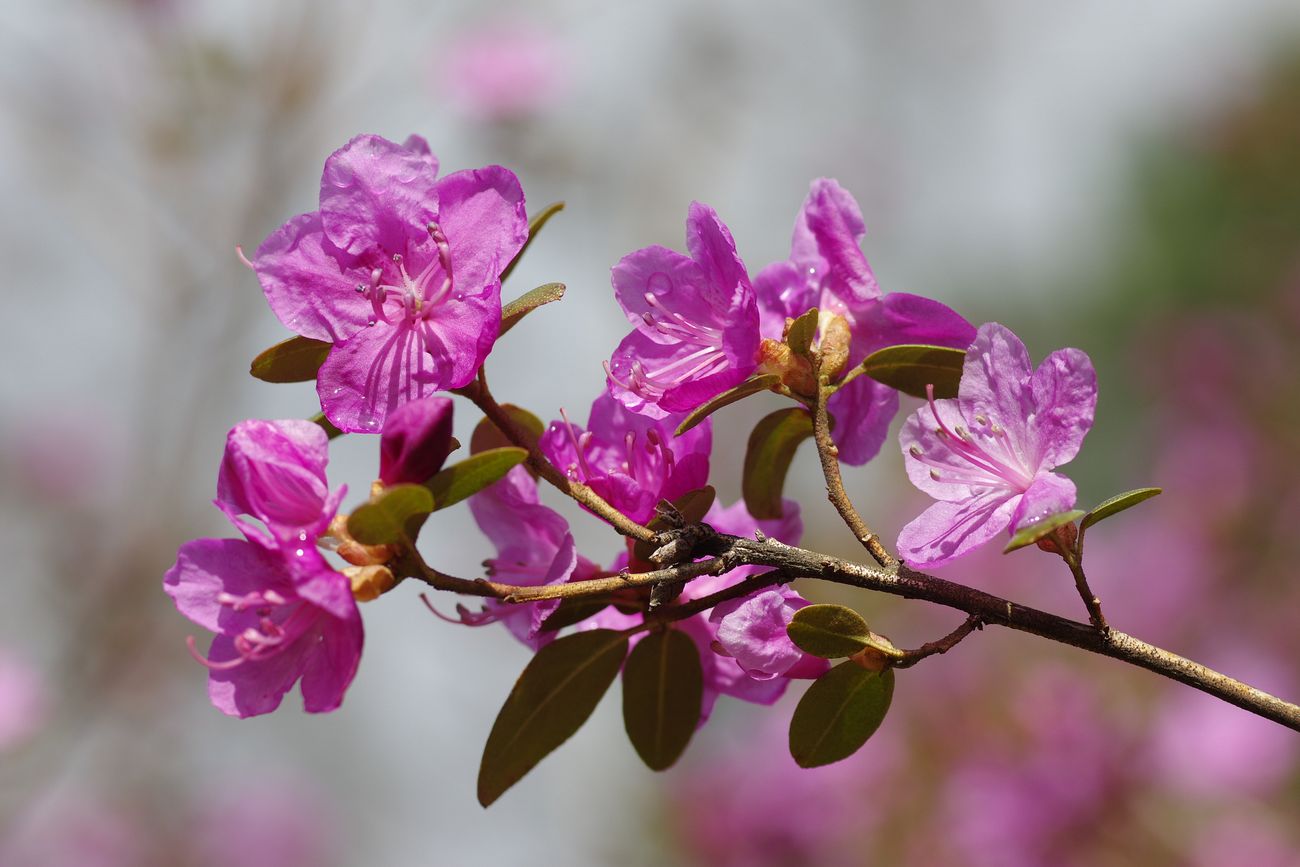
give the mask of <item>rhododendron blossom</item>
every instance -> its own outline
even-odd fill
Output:
[[[967,353],[957,399],[931,400],[909,417],[899,435],[908,476],[919,489],[939,500],[903,529],[897,542],[902,558],[915,565],[940,565],[964,554],[1008,528],[1012,532],[1073,507],[1077,493],[1073,482],[1051,470],[1073,459],[1092,424],[1097,396],[1096,376],[1088,356],[1077,349],[1056,350],[1035,370],[1023,343],[1006,327],[990,322],[982,326]]]
[[[315,547],[316,533],[330,522],[344,489],[328,496],[324,486],[325,444],[323,431],[312,423],[290,421],[242,423],[230,432],[218,502],[248,539],[196,539],[181,546],[176,563],[164,576],[164,588],[183,615],[216,634],[206,658],[199,655],[191,637],[191,654],[209,668],[209,696],[215,706],[229,715],[245,717],[273,711],[293,684],[301,679],[305,709],[312,713],[337,709],[357,669],[363,642],[362,625],[347,577],[331,568]],[[244,509],[267,522],[271,537],[237,515]],[[297,535],[287,536],[276,520],[291,515]],[[276,448],[250,448],[248,443],[273,444]],[[308,515],[313,501],[321,511],[315,516]]]
[[[437,179],[438,164],[424,140],[414,135],[401,145],[374,135],[361,135],[327,158],[320,185],[320,210],[295,217],[266,239],[251,260],[270,306],[285,325],[302,336],[335,343],[316,380],[322,407],[330,420],[344,431],[379,432],[388,413],[398,404],[470,382],[493,345],[500,326],[500,274],[519,251],[528,235],[523,193],[515,174],[499,166],[460,171]]]
[[[590,486],[619,511],[635,521],[649,520],[660,500],[672,500],[707,484],[712,440],[709,420],[676,438],[673,433],[682,416],[668,416],[657,419],[632,413],[606,393],[592,403],[587,430],[575,425],[567,417],[551,423],[541,440],[541,447],[548,459],[572,478]]]
[[[815,306],[823,316],[840,315],[849,323],[851,336],[848,365],[857,365],[870,353],[890,345],[921,344],[964,348],[975,336],[974,328],[963,317],[939,302],[906,293],[883,294],[859,244],[867,232],[857,201],[833,179],[815,179],[794,226],[790,259],[765,267],[753,281],[762,317],[762,337],[780,341],[787,318],[796,318]],[[832,434],[842,463],[863,465],[878,453],[899,404],[896,390],[860,375],[832,395],[827,408],[837,422]]]
[[[612,282],[617,300],[635,329],[619,345],[606,367],[610,391],[629,409],[656,418],[691,410],[746,378],[756,368],[759,343],[757,304],[750,279],[729,231],[711,208],[694,201],[688,209],[686,240],[690,257],[661,246],[646,247],[625,256],[612,270]]]
[[[452,449],[453,404],[449,398],[434,397],[422,399],[403,404],[388,417],[380,442],[380,481],[386,485],[405,483],[424,483],[439,471]]]

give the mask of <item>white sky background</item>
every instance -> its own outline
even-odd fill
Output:
[[[1067,270],[1086,267],[1123,227],[1114,220],[1130,147],[1147,135],[1194,121],[1208,106],[1248,91],[1258,66],[1300,20],[1300,5],[1282,0],[1045,3],[698,3],[606,4],[552,1],[490,7],[492,18],[517,14],[554,31],[570,62],[568,94],[519,139],[474,126],[447,106],[432,70],[449,39],[485,18],[477,3],[314,4],[314,38],[327,73],[322,102],[301,121],[258,143],[270,115],[256,79],[223,83],[187,52],[219,46],[235,67],[286,54],[295,3],[211,2],[168,15],[154,35],[119,4],[11,2],[0,19],[0,253],[5,269],[6,338],[0,349],[0,443],[8,454],[0,545],[9,554],[0,638],[47,667],[69,650],[65,608],[40,583],[59,532],[48,511],[26,514],[13,482],[24,432],[54,425],[108,460],[82,516],[101,532],[96,558],[137,562],[138,629],[161,636],[144,649],[176,660],[123,658],[143,694],[95,704],[93,736],[67,734],[26,761],[23,792],[0,779],[0,810],[65,787],[115,791],[126,763],[159,762],[183,778],[249,783],[267,772],[298,773],[323,789],[342,813],[343,863],[494,865],[534,860],[597,865],[637,833],[636,811],[650,778],[624,740],[615,689],[582,733],[486,813],[474,802],[474,777],[485,732],[527,656],[501,629],[461,630],[433,620],[409,587],[366,607],[367,654],[341,712],[307,718],[293,694],[273,717],[238,724],[206,705],[202,672],[184,658],[185,625],[158,585],[181,540],[226,531],[210,499],[225,430],[238,419],[313,413],[310,387],[261,385],[244,376],[248,358],[285,335],[231,249],[255,244],[292,214],[313,209],[323,158],[357,132],[426,135],[446,171],[500,161],[518,170],[531,205],[567,201],[505,290],[508,297],[550,279],[568,283],[569,296],[511,333],[489,360],[497,393],[551,419],[562,404],[580,419],[604,382],[600,364],[627,328],[608,288],[608,269],[624,253],[655,242],[681,248],[688,201],[709,202],[729,224],[752,271],[786,255],[793,218],[812,177],[835,176],[859,198],[870,229],[866,249],[885,290],[913,290],[987,311],[1047,308],[1035,286]],[[462,508],[429,523],[421,546],[436,564],[466,575],[491,551]],[[350,437],[334,446],[330,478],[362,493],[375,470],[375,440]],[[730,442],[715,456],[728,502],[738,494],[739,446]],[[608,560],[616,543],[584,522],[580,539],[592,559]],[[695,750],[727,737],[725,711],[696,739]],[[273,200],[254,205],[262,177],[281,185]],[[184,132],[178,145],[156,133],[172,119]],[[458,432],[466,443],[474,416],[459,406]],[[992,284],[1004,287],[1003,298],[971,298]],[[814,522],[824,505],[816,494],[804,497]],[[160,44],[183,62],[159,63]]]

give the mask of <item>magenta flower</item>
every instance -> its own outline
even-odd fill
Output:
[[[852,332],[848,365],[857,365],[872,352],[887,346],[912,343],[965,348],[975,337],[974,327],[944,304],[919,296],[903,293],[883,294],[859,245],[867,230],[857,203],[835,180],[815,179],[795,223],[790,259],[766,267],[754,280],[762,319],[762,337],[780,340],[786,319],[797,317],[816,306],[823,314],[838,314],[846,319]],[[837,422],[832,435],[844,463],[861,466],[878,453],[898,406],[898,392],[861,375],[833,395],[827,407]]]
[[[404,483],[422,484],[433,477],[442,467],[451,450],[453,414],[452,401],[447,398],[435,397],[412,401],[402,405],[392,412],[386,421],[380,443],[380,481],[389,486]]]
[[[718,648],[733,659],[752,679],[765,680],[786,674],[806,656],[790,639],[786,629],[796,611],[810,603],[789,587],[772,587],[743,598],[721,603],[712,610],[709,621],[715,628]]]
[[[463,112],[480,121],[504,123],[537,115],[554,103],[566,90],[569,55],[560,41],[550,31],[513,20],[500,20],[455,34],[436,70],[439,89],[446,92]]]
[[[749,376],[756,369],[759,344],[758,313],[755,296],[746,269],[727,228],[710,207],[693,201],[687,213],[687,246],[690,257],[661,246],[647,247],[625,256],[611,271],[616,297],[635,329],[619,344],[606,368],[610,393],[632,411],[659,418],[671,413],[688,412]]]
[[[330,492],[325,477],[325,467],[328,460],[328,439],[323,429],[310,421],[292,419],[276,421],[249,420],[238,423],[229,433],[219,474],[216,504],[246,536],[270,544],[277,542],[300,543],[323,534],[337,508],[345,489]],[[257,518],[265,527],[266,533],[240,516]]]
[[[781,636],[772,635],[771,622],[781,617],[749,617],[752,607],[736,615],[736,610],[773,591],[795,608],[808,604],[793,591],[782,588],[754,593],[723,610],[725,615],[714,618],[704,613],[676,622],[676,626],[693,639],[699,649],[703,671],[704,687],[700,725],[708,719],[719,696],[728,695],[751,703],[771,705],[783,695],[790,678],[815,678],[827,669],[827,662],[803,654],[788,638],[781,623]],[[720,532],[751,537],[756,530],[787,544],[798,544],[803,529],[797,502],[784,501],[782,519],[758,521],[750,516],[742,500],[727,508],[716,504],[703,519]],[[749,566],[691,582],[682,591],[681,602],[699,599],[731,586],[755,573],[763,571],[763,567]],[[642,622],[642,614],[624,614],[611,606],[583,623],[586,628],[624,629]],[[627,566],[628,559],[625,552],[609,568],[616,573]],[[726,620],[727,642],[724,646],[722,620]],[[756,604],[762,608],[765,598]]]
[[[182,614],[216,634],[206,659],[199,655],[191,638],[191,654],[209,668],[209,697],[216,707],[229,715],[246,717],[273,711],[293,684],[301,679],[304,704],[309,713],[335,710],[357,670],[364,632],[347,577],[329,567],[316,548],[316,534],[329,524],[345,489],[330,495],[324,481],[325,443],[323,432],[314,424],[292,421],[240,423],[229,435],[217,502],[248,539],[196,539],[181,546],[176,563],[164,576],[164,588]],[[269,534],[239,516],[242,512],[264,520]],[[311,516],[312,503],[320,512]]]
[[[413,135],[401,146],[375,135],[357,136],[327,159],[322,177],[319,210],[295,217],[266,239],[252,262],[271,308],[287,327],[303,336],[335,343],[318,376],[318,394],[328,419],[344,431],[378,432],[395,405],[470,382],[495,341],[500,325],[500,274],[528,237],[523,193],[515,174],[497,165],[436,178],[438,164],[424,140]]]
[[[596,566],[578,554],[574,539],[564,518],[556,512],[540,503],[536,483],[523,466],[515,466],[503,479],[472,497],[469,502],[475,521],[497,548],[497,557],[484,562],[489,574],[494,580],[520,586],[541,586],[585,579],[597,571]],[[481,612],[473,614],[460,605],[458,622],[469,625],[503,622],[514,636],[534,650],[540,649],[555,633],[540,633],[542,623],[559,606],[559,599],[526,604],[508,604],[493,600],[486,601]]]
[[[671,500],[707,484],[712,437],[708,420],[679,437],[673,436],[681,415],[656,418],[631,412],[608,394],[603,394],[593,402],[586,431],[570,422],[567,417],[550,424],[540,441],[541,450],[552,463],[574,479],[584,482],[632,521],[649,521],[659,500]]]
[[[1022,342],[1011,331],[996,323],[982,325],[967,355],[957,399],[933,400],[910,416],[899,435],[908,476],[919,489],[939,500],[903,529],[897,542],[902,558],[914,565],[936,566],[961,556],[1009,527],[1011,534],[1048,516],[1073,508],[1077,494],[1072,481],[1051,471],[1074,458],[1092,424],[1097,396],[1096,376],[1088,356],[1077,349],[1061,349],[1048,356],[1036,371]]]

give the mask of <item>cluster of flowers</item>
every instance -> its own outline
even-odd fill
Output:
[[[939,501],[904,530],[898,547],[913,564],[944,563],[994,536],[1074,506],[1074,485],[1051,470],[1072,458],[1092,421],[1096,381],[1087,357],[1074,349],[1055,352],[1036,372],[1016,335],[995,323],[976,329],[951,309],[927,298],[881,291],[859,245],[866,229],[856,201],[833,180],[816,180],[796,220],[790,257],[750,276],[727,227],[707,205],[691,204],[687,220],[687,255],[656,245],[629,254],[612,269],[614,293],[633,327],[607,363],[607,391],[593,402],[585,429],[565,417],[546,428],[539,445],[551,463],[637,523],[652,520],[657,505],[707,485],[712,437],[710,420],[674,435],[688,413],[755,374],[778,372],[788,384],[799,370],[785,343],[790,319],[819,310],[813,350],[834,361],[832,379],[886,345],[928,344],[969,350],[958,399],[930,400],[906,422],[901,440],[909,478]],[[318,211],[293,218],[264,242],[251,261],[274,313],[296,334],[333,344],[316,380],[324,415],[342,431],[381,433],[381,484],[425,481],[440,467],[450,448],[450,402],[433,394],[470,384],[499,334],[501,275],[529,237],[523,193],[514,174],[497,166],[437,177],[437,161],[419,137],[400,144],[361,135],[326,160]],[[299,677],[309,712],[336,708],[357,667],[363,635],[352,593],[366,556],[339,572],[316,550],[345,538],[331,527],[343,490],[330,492],[324,477],[327,441],[322,428],[304,421],[249,422],[231,431],[216,498],[245,540],[198,540],[185,545],[164,584],[183,614],[217,634],[207,658],[212,701],[227,714],[267,713]],[[818,676],[827,665],[792,644],[785,627],[806,600],[779,586],[722,604],[676,624],[699,645],[705,680],[704,719],[720,693],[766,704],[777,700],[791,678]],[[523,466],[469,501],[476,521],[498,550],[489,571],[515,585],[552,584],[592,577],[601,569],[578,554],[564,518],[540,502],[536,482]],[[877,455],[899,406],[898,392],[864,375],[844,381],[829,400],[839,458],[857,466]],[[780,520],[756,521],[742,503],[713,507],[703,519],[720,531],[797,543],[802,530],[798,504],[786,501]],[[489,602],[479,613],[460,608],[459,623],[504,622],[515,636],[536,650],[555,634],[541,628],[558,601],[518,605]],[[640,622],[646,607],[607,606],[577,628],[623,628]],[[689,583],[682,597],[697,600],[744,579],[744,568]],[[609,570],[645,568],[630,544]]]

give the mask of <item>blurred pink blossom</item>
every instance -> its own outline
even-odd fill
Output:
[[[568,70],[561,44],[551,32],[528,24],[498,21],[461,32],[450,45],[436,71],[438,88],[449,96],[460,110],[474,119],[486,122],[510,121],[535,116],[553,104],[562,95],[567,82]]]
[[[19,657],[6,649],[0,647],[0,752],[25,739],[41,726],[47,714],[47,699],[45,686],[38,672]]]
[[[6,838],[0,841],[0,863],[8,867],[132,867],[153,862],[147,856],[147,844],[141,829],[124,814],[100,800],[84,795],[78,795],[53,802],[38,802],[29,805],[6,830]]]
[[[193,842],[197,864],[209,867],[236,865],[243,867],[319,867],[336,862],[337,829],[340,825],[320,797],[301,783],[273,777],[269,779],[260,778],[256,786],[234,786],[212,794],[196,820]]]

